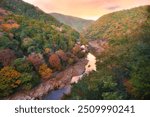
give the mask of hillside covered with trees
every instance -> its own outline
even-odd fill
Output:
[[[79,33],[70,27],[63,24],[59,22],[53,17],[45,13],[38,8],[31,5],[20,0],[0,0],[0,98],[3,98],[12,94],[19,91],[29,90],[36,86],[41,82],[43,82],[51,78],[52,73],[59,71],[70,65],[74,63],[78,57],[72,54],[72,49],[77,41],[79,41],[80,35]]]
[[[148,4],[147,6],[143,6],[135,8],[129,10],[125,10],[112,13],[105,15],[98,19],[93,25],[89,27],[85,33],[86,37],[92,40],[106,40],[108,43],[105,48],[105,49],[100,55],[96,54],[97,56],[97,71],[89,75],[84,77],[79,83],[74,85],[71,95],[69,95],[68,99],[150,99],[150,90],[149,92],[150,86],[150,7]]]
[[[0,99],[17,99],[15,98],[8,98],[15,94],[20,92],[25,95],[32,90],[36,94],[40,92],[39,94],[42,98],[42,91],[44,90],[46,95],[48,90],[43,85],[47,84],[50,88],[50,83],[54,83],[52,77],[58,75],[57,79],[60,80],[58,84],[55,80],[53,87],[57,89],[58,85],[61,85],[61,79],[63,75],[63,86],[65,86],[66,81],[70,83],[69,81],[72,77],[72,73],[76,75],[78,72],[85,71],[78,68],[82,66],[79,61],[83,56],[84,58],[89,48],[97,58],[97,70],[88,75],[85,75],[83,79],[76,84],[73,85],[71,94],[65,97],[65,99],[150,99],[150,46],[150,5],[138,7],[132,9],[119,11],[108,14],[101,17],[90,26],[81,34],[69,26],[69,22],[67,18],[66,25],[60,22],[51,15],[44,12],[37,7],[24,2],[21,0],[0,0]],[[73,23],[81,29],[83,22],[78,24],[70,16],[69,18]],[[76,71],[74,64],[74,63],[79,62],[79,63]],[[93,49],[90,44],[93,44],[96,49]],[[86,45],[81,46],[82,44],[86,44],[89,43],[90,46]],[[36,90],[35,86],[39,86],[39,89]],[[73,67],[72,70],[68,68]],[[67,78],[69,73],[69,80]],[[64,73],[65,69],[67,72]]]

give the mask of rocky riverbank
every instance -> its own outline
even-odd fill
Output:
[[[78,60],[78,62],[71,66],[67,68],[63,71],[60,72],[55,75],[54,76],[54,77],[47,81],[43,82],[38,86],[29,91],[19,92],[10,96],[11,97],[9,97],[5,99],[16,100],[30,100],[41,99],[50,92],[57,89],[61,89],[65,87],[66,86],[70,85],[71,83],[76,82],[77,79],[73,79],[83,74],[85,71],[86,68],[88,72],[89,71],[91,70],[91,65],[88,65],[88,62],[89,60],[85,58],[82,59]],[[97,40],[91,41],[89,43],[89,50],[93,50],[96,54],[103,52],[108,46],[107,47],[108,41],[105,39],[101,40]],[[92,68],[92,70],[96,70],[96,68]],[[94,62],[93,64],[95,64]]]
[[[78,76],[84,73],[86,64],[88,63],[88,60],[84,58],[84,59],[79,60],[77,63],[72,66],[69,67],[63,71],[62,71],[59,73],[53,78],[47,81],[41,83],[40,85],[29,91],[19,92],[7,98],[7,99],[12,100],[29,100],[42,99],[42,97],[46,95],[49,92],[55,89],[60,89],[70,84],[72,77],[77,76]]]

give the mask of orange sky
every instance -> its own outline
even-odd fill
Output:
[[[87,19],[91,19],[95,20],[99,18],[101,16],[108,13],[119,10],[126,9],[138,6],[145,5],[149,4],[150,6],[150,0],[23,0],[30,3],[34,5],[39,7],[41,9],[47,13],[55,12],[64,14],[69,15],[70,15]]]

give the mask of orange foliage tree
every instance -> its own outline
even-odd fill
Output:
[[[51,51],[51,49],[49,48],[45,48],[44,51],[46,54],[50,53]]]
[[[57,54],[52,54],[49,58],[49,62],[51,66],[55,68],[56,70],[60,70],[61,69],[61,65],[59,57]]]
[[[2,24],[1,27],[3,30],[8,31],[14,28],[19,28],[19,25],[15,23],[16,24],[9,24],[5,23],[7,24]]]
[[[61,50],[56,51],[56,54],[62,59],[60,60],[67,61],[68,59],[68,58],[64,51],[60,49]]]
[[[72,52],[75,56],[80,50],[81,50],[80,45],[77,44],[73,47]]]

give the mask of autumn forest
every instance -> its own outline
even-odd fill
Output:
[[[63,88],[67,85],[71,85],[71,92],[65,95],[60,99],[65,99],[70,100],[74,99],[81,100],[105,100],[112,99],[116,100],[133,99],[150,99],[150,43],[150,5],[142,6],[126,10],[119,11],[108,14],[101,17],[97,21],[79,19],[78,18],[60,15],[56,17],[51,14],[47,14],[37,7],[34,6],[21,0],[0,0],[0,99],[28,99],[27,97],[32,97],[30,99],[41,99],[51,91]],[[77,83],[70,84],[72,77],[81,75],[84,73],[87,62],[86,57],[88,53],[92,53],[96,58],[96,70],[88,74],[84,74],[82,79]]]

